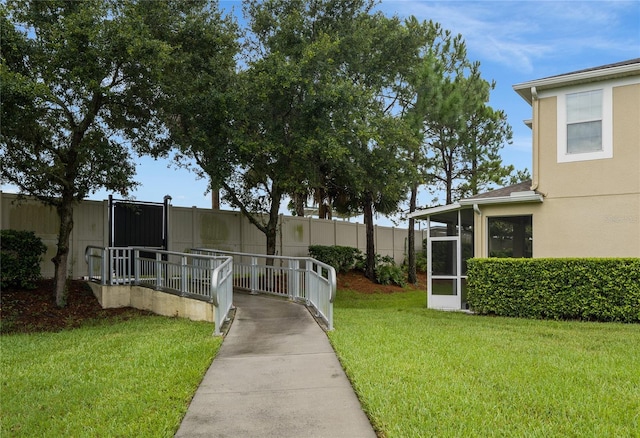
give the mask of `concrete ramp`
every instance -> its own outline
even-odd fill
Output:
[[[237,308],[235,318],[219,352],[205,376],[175,437],[372,437],[376,436],[325,334],[304,306],[280,298],[236,293],[233,301]]]

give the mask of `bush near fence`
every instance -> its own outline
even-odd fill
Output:
[[[640,322],[640,259],[636,258],[509,259],[486,258],[468,260],[468,292],[467,299],[471,309],[476,313],[540,319],[574,319],[594,321]]]
[[[20,231],[8,229],[0,231],[0,256],[1,260],[0,277],[0,285],[3,289],[9,287],[14,286],[32,289],[36,287],[35,283],[41,276],[40,263],[43,255],[47,249],[40,238],[30,231]]]
[[[344,246],[334,246],[312,245],[309,248],[309,255],[315,259],[331,266],[338,272],[343,273],[355,268],[356,265],[364,260],[362,252],[356,248]]]
[[[365,256],[359,249],[345,246],[333,246],[313,245],[309,247],[309,255],[314,258],[333,267],[337,272],[344,273],[354,269],[364,271],[365,267]],[[406,284],[406,275],[401,266],[396,265],[393,257],[376,254],[375,259],[375,273],[377,283],[385,285],[395,284],[404,287]]]

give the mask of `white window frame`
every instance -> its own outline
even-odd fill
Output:
[[[605,159],[613,158],[613,109],[612,94],[613,84],[592,84],[584,86],[578,86],[565,89],[563,93],[557,95],[557,161],[561,163]],[[569,153],[567,142],[567,111],[566,96],[572,94],[598,90],[602,90],[602,112],[601,117],[602,137],[601,141],[602,149],[598,151],[588,152],[577,152]]]

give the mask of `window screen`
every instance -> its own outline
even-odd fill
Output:
[[[596,152],[602,150],[602,90],[594,90],[584,92],[569,94],[566,97],[567,121],[567,153],[572,154],[579,153]]]

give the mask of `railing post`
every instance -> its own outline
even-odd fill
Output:
[[[128,274],[127,273],[128,278],[128,283],[131,284],[135,279],[135,257],[134,250],[129,248],[128,253],[128,258],[127,262],[128,270],[127,268]]]
[[[100,251],[102,251],[101,264],[101,284],[103,285],[107,285],[107,277],[106,277],[108,270],[108,255],[109,251],[108,248],[104,248]]]
[[[184,254],[182,257],[181,255],[181,269],[180,276],[181,274],[180,284],[181,292],[183,296],[186,295],[187,289],[187,258]]]
[[[214,278],[213,273],[216,267],[215,259],[209,259],[209,276],[208,274],[209,280],[209,299],[215,301],[213,302],[217,302],[217,297],[214,297],[214,293],[217,289],[216,285],[214,285]],[[214,307],[216,307],[215,311],[218,312],[217,305]]]
[[[253,294],[257,294],[258,284],[257,263],[257,257],[253,256],[251,258],[251,289],[250,293]]]
[[[138,249],[134,249],[134,284],[136,285],[140,284],[140,277],[141,263],[139,251]]]
[[[156,269],[156,286],[158,287],[162,287],[163,285],[163,280],[164,276],[162,274],[162,270],[161,257],[160,253],[156,253],[156,263],[155,261]]]
[[[287,280],[288,285],[287,290],[288,288],[288,294],[290,299],[294,299],[299,297],[299,291],[298,285],[296,280],[297,278],[297,274],[295,264],[298,262],[297,259],[289,259],[288,262],[288,282]]]
[[[106,257],[107,262],[106,266],[107,270],[105,276],[107,284],[111,285],[112,284],[113,268],[114,261],[113,260],[113,248],[107,248],[107,259]]]
[[[305,262],[305,289],[304,293],[307,301],[308,302],[310,298],[311,282],[311,275],[313,264],[313,263],[310,259],[306,259]]]

